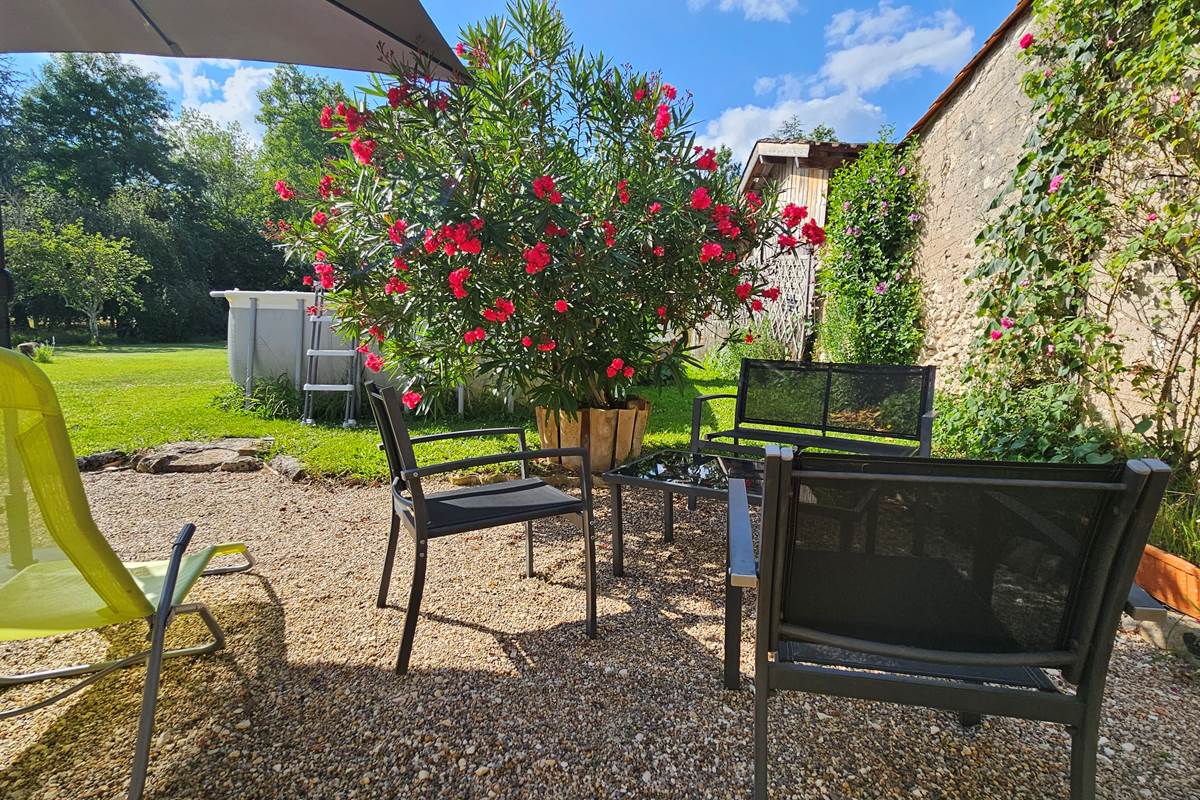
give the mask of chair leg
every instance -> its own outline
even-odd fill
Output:
[[[533,549],[533,522],[528,520],[525,524],[526,548],[526,577],[530,578],[534,577]]]
[[[401,523],[398,515],[393,511],[391,519],[388,544],[380,586],[377,599],[377,607],[382,608],[386,607],[391,576]]]
[[[964,728],[972,728],[980,726],[982,722],[982,715],[976,713],[962,712],[958,712],[958,719],[960,726]]]
[[[584,536],[585,557],[586,609],[586,632],[589,639],[597,639],[596,559],[593,520],[591,510],[586,507],[581,513],[581,519]]]
[[[767,800],[768,794],[768,706],[769,692],[766,686],[766,677],[760,669],[755,676],[754,763],[754,800]]]
[[[166,627],[170,624],[170,616],[164,625],[155,624],[152,631],[151,642],[135,749],[135,753],[128,795],[129,800],[140,800],[143,794],[149,757],[163,656]]]
[[[1070,794],[1071,800],[1095,800],[1096,768],[1098,745],[1098,713],[1087,714],[1084,722],[1079,727],[1071,728],[1071,759]]]
[[[425,579],[427,556],[427,539],[418,538],[415,550],[413,578],[406,612],[402,639],[397,659],[396,670],[397,674],[405,674],[407,671],[417,624]]]

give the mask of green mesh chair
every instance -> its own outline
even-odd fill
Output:
[[[192,554],[184,554],[195,529],[189,522],[175,540],[169,561],[123,563],[112,550],[92,519],[57,399],[49,380],[30,360],[9,350],[0,351],[0,641],[24,640],[98,628],[141,619],[150,626],[150,648],[125,658],[0,678],[0,687],[48,679],[83,676],[79,681],[43,700],[20,708],[0,710],[0,719],[43,708],[90,685],[115,670],[147,662],[147,671],[129,797],[140,798],[144,786],[162,658],[210,653],[225,646],[220,626],[203,605],[182,603],[199,576],[248,570],[255,563],[243,544],[220,544]],[[207,644],[164,651],[165,631],[176,614],[197,613],[213,636]],[[246,563],[208,568],[213,557],[240,554]]]

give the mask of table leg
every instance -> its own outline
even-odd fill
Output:
[[[735,690],[740,689],[740,663],[742,588],[731,584],[727,570],[726,576],[725,601],[723,682],[726,689]]]
[[[673,493],[665,489],[664,493],[663,541],[668,543],[673,541]]]
[[[622,485],[611,482],[612,520],[612,540],[613,562],[613,573],[615,577],[624,577],[623,556],[623,522],[622,499]]]

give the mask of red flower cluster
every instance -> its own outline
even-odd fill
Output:
[[[719,167],[716,157],[716,150],[708,147],[702,154],[695,163],[695,168],[706,171],[714,171]]]
[[[286,201],[290,201],[295,196],[293,191],[286,181],[282,180],[278,180],[275,185],[274,188],[281,200]]]
[[[694,210],[707,210],[712,204],[712,200],[706,187],[701,186],[696,188],[693,192],[691,200],[691,208]]]
[[[569,230],[558,226],[553,220],[546,223],[545,231],[545,235],[551,237],[565,237],[569,235]]]
[[[793,228],[800,224],[808,215],[807,207],[802,206],[798,206],[793,203],[788,203],[781,213],[781,216],[784,223],[788,228]]]
[[[406,221],[397,218],[388,229],[388,234],[391,241],[395,244],[399,245],[403,244],[404,235],[407,227]]]
[[[409,391],[402,394],[401,401],[404,406],[411,410],[415,408],[422,400],[422,396],[420,393],[413,391]]]
[[[723,252],[723,248],[719,243],[713,242],[706,242],[701,248],[699,256],[700,263],[706,263],[711,260],[717,259],[721,257]]]
[[[451,271],[448,276],[448,282],[456,299],[461,299],[467,296],[468,293],[464,287],[465,282],[471,277],[471,271],[469,268],[465,267]]]
[[[411,105],[410,95],[411,87],[409,83],[406,82],[396,86],[390,87],[387,93],[388,102],[390,107],[397,108],[403,105],[407,106]]]
[[[678,94],[675,86],[665,83],[661,86],[662,94],[670,100],[674,100]]]
[[[486,337],[486,333],[482,327],[478,327],[464,333],[463,338],[464,342],[469,345],[474,343],[483,341]]]
[[[648,207],[648,213],[653,215],[659,213],[662,208],[662,204],[657,201],[651,203]]]
[[[321,284],[324,289],[329,290],[334,287],[334,275],[333,266],[323,260],[318,260],[313,266],[314,271],[317,275]]]
[[[795,248],[799,244],[799,240],[794,236],[787,234],[781,234],[778,238],[778,245],[782,248],[790,250]]]
[[[660,140],[663,138],[664,132],[671,122],[671,116],[669,106],[665,104],[660,104],[657,109],[656,114],[655,121],[652,133],[655,139]]]
[[[402,258],[399,256],[393,256],[392,263],[393,269],[401,271],[407,271],[409,267],[408,263]]]
[[[325,173],[318,184],[318,192],[322,198],[328,200],[335,196],[339,196],[342,194],[341,190],[333,187],[333,176]]]
[[[751,209],[756,210],[762,207],[763,201],[761,197],[755,192],[751,190],[747,190],[744,194],[747,203]]]
[[[548,250],[548,245],[544,242],[539,242],[532,247],[525,249],[523,253],[525,261],[525,271],[529,274],[535,274],[544,270],[549,264],[551,260],[551,256]]]
[[[656,245],[652,251],[655,256],[660,257],[664,256],[665,251],[662,245]]]
[[[556,343],[553,339],[549,339],[544,342],[537,345],[537,349],[542,352],[546,352],[553,351],[556,347]]]
[[[319,124],[322,129],[328,129],[332,127],[333,109],[329,106],[324,106],[319,117]]]
[[[407,291],[407,285],[397,276],[393,275],[389,279],[384,287],[385,295],[398,294],[402,294]]]
[[[632,379],[634,373],[633,367],[625,365],[623,359],[619,358],[614,358],[606,370],[607,376],[611,379],[615,378],[619,373],[628,379]]]
[[[471,234],[482,226],[482,220],[475,219],[468,223],[458,223],[454,225],[445,225],[436,232],[432,229],[427,229],[424,238],[424,247],[427,253],[432,253],[440,249],[448,256],[452,256],[459,252],[475,255],[481,253],[481,242]]]
[[[327,223],[329,218],[327,214],[319,210],[314,212],[311,219],[316,226],[321,227]]]
[[[822,246],[826,240],[826,234],[823,228],[817,224],[815,219],[810,219],[801,227],[801,233],[807,242],[815,247]]]
[[[659,306],[656,310],[657,315],[661,318],[665,319],[667,317],[668,311],[665,306]]]
[[[494,303],[494,307],[486,309],[482,312],[483,317],[490,322],[503,323],[507,321],[515,312],[515,306],[510,300],[503,298],[497,298]]]
[[[569,310],[570,306],[568,302],[564,299],[559,299],[555,301],[554,306],[555,311],[560,314],[565,314]]]
[[[374,353],[369,353],[366,358],[364,364],[367,369],[373,372],[379,372],[383,366],[384,363],[382,357]]]
[[[780,298],[781,292],[780,287],[771,287],[760,292],[760,295],[774,302]]]
[[[747,282],[744,282],[735,287],[735,294],[739,300],[744,301],[750,297],[753,288],[751,283]]]
[[[304,275],[302,278],[302,284],[306,286],[313,286],[313,277],[310,275]]]
[[[635,102],[641,102],[646,96],[647,92],[645,86],[639,86],[633,93],[633,98]]]
[[[713,209],[712,218],[716,224],[718,231],[723,235],[730,239],[737,239],[741,232],[741,228],[734,224],[732,220],[732,207],[725,204],[717,204]]]
[[[606,247],[610,248],[615,245],[616,229],[615,225],[610,220],[605,220],[601,223],[604,234],[604,239]]]
[[[619,203],[624,204],[629,204],[630,198],[627,188],[628,183],[627,180],[620,180],[617,185]]]
[[[761,300],[757,298],[753,298],[751,302],[751,312],[760,312],[764,310],[764,306]]]
[[[351,143],[350,148],[356,159],[362,164],[367,165],[371,163],[376,146],[375,140],[369,139],[360,139],[356,137]]]
[[[556,189],[556,185],[552,177],[544,175],[535,179],[532,183],[533,193],[540,199],[545,199],[550,203],[554,205],[559,205],[562,201],[561,193]]]

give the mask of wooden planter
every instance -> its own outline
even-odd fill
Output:
[[[1200,619],[1200,568],[1183,559],[1151,545],[1147,545],[1137,571],[1135,581],[1152,596],[1160,602],[1194,618]]]
[[[535,414],[542,448],[549,448],[582,446],[589,449],[589,470],[594,473],[603,472],[619,464],[631,455],[640,455],[651,404],[640,398],[630,398],[624,409],[581,409],[572,420],[564,411],[555,415],[542,406],[535,407]],[[563,466],[577,470],[581,467],[581,459],[569,457],[561,459]]]

